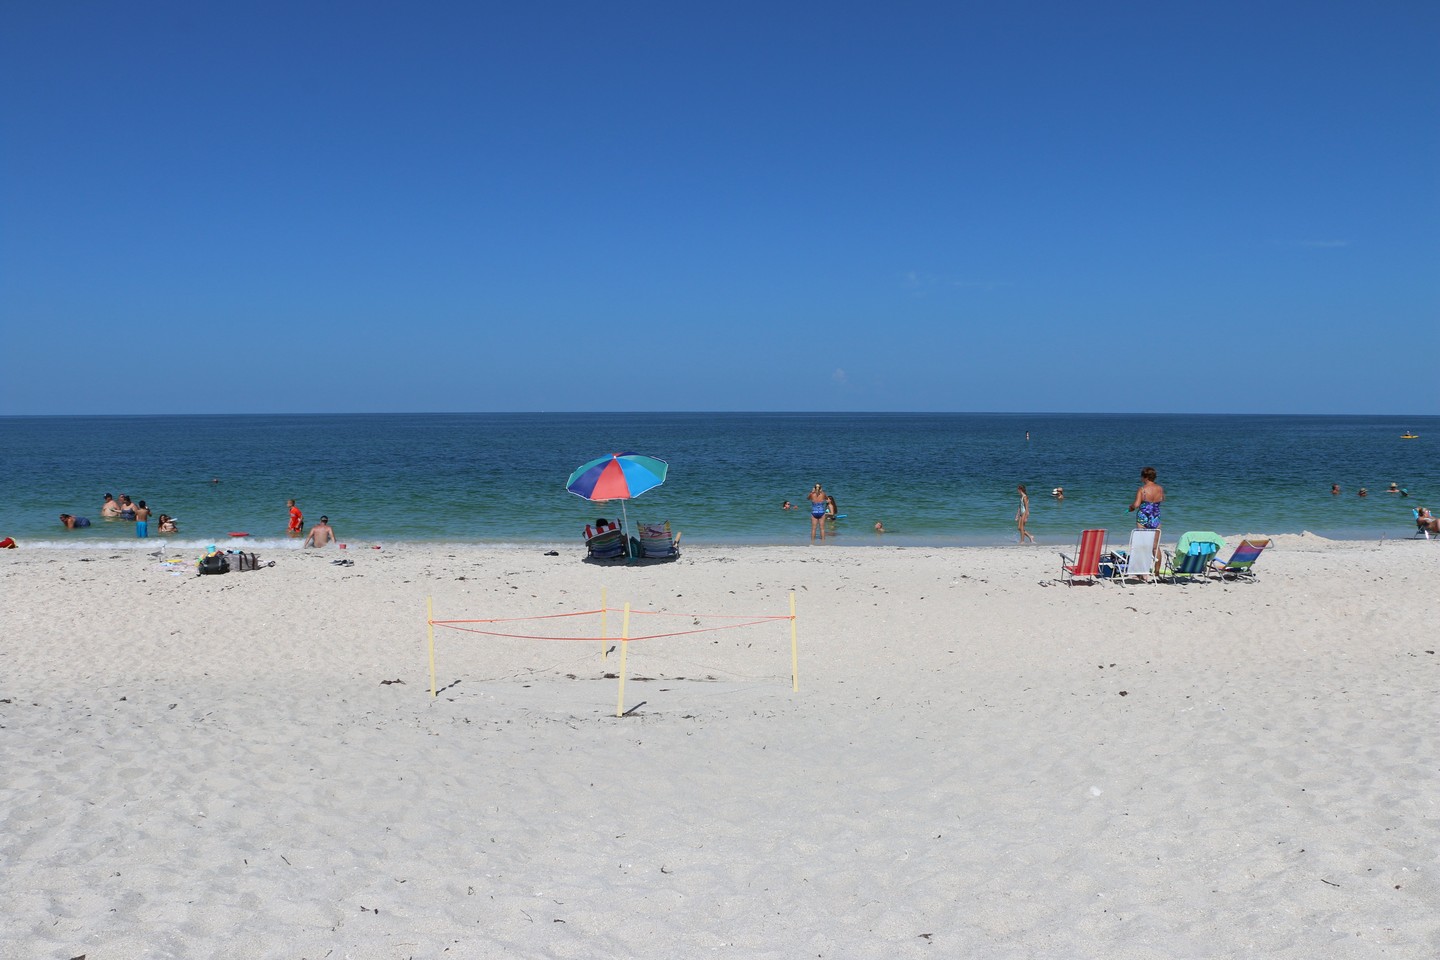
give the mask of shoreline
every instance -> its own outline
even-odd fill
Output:
[[[148,536],[144,538],[103,535],[92,527],[84,531],[67,531],[35,539],[15,538],[20,549],[57,550],[198,551],[213,545],[222,550],[273,551],[304,551],[303,538],[286,536],[198,537],[185,533]],[[956,535],[952,537],[915,536],[891,532],[879,534],[860,529],[830,537],[814,546],[867,550],[884,549],[987,549],[1019,547],[1012,532],[1009,536]],[[536,549],[584,553],[584,542],[574,538],[428,539],[357,537],[341,541],[350,549],[368,550],[377,545],[386,549],[423,549],[428,548],[517,550]],[[1398,527],[1393,531],[1358,530],[1334,531],[1304,529],[1272,533],[1250,531],[1223,533],[1230,545],[1242,538],[1275,538],[1296,537],[1336,543],[1379,543],[1416,539],[1413,528]],[[682,544],[682,549],[766,549],[810,546],[808,538],[746,538],[720,539],[687,537]],[[1036,533],[1037,544],[1023,544],[1028,548],[1071,550],[1077,545],[1080,529],[1064,538]],[[1107,543],[1123,546],[1133,526],[1107,528]],[[1172,545],[1188,528],[1162,529],[1161,544]],[[332,545],[320,549],[327,551],[337,549]]]

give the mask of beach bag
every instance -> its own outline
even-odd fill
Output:
[[[222,574],[230,572],[230,566],[225,555],[216,553],[202,558],[198,564],[198,575],[206,575]]]
[[[238,572],[247,572],[255,570],[260,566],[256,553],[234,552],[228,554],[231,570]]]

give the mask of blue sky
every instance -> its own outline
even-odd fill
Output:
[[[1440,3],[983,4],[353,3],[31,3],[0,6],[0,413],[658,410],[1164,411],[1430,414],[1440,412]]]

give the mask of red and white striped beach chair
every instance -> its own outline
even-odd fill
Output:
[[[1062,563],[1062,577],[1069,587],[1078,578],[1086,578],[1093,584],[1100,576],[1100,558],[1104,552],[1106,533],[1105,529],[1090,529],[1082,532],[1079,543],[1073,557],[1061,553]]]

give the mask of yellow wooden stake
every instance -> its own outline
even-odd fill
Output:
[[[798,692],[798,644],[796,624],[796,604],[795,593],[790,591],[790,618],[792,649],[792,691]]]
[[[429,658],[431,685],[432,698],[437,697],[436,680],[435,651],[434,639],[432,598],[427,596],[427,624],[429,648]]]
[[[626,676],[626,658],[628,646],[628,637],[630,613],[630,602],[625,602],[624,611],[619,676],[617,708],[616,714],[617,718],[624,716],[624,688]]]

